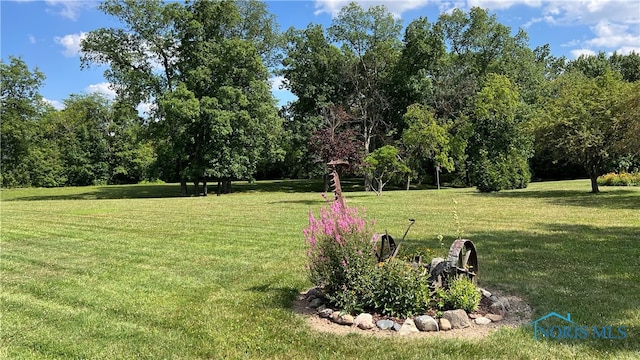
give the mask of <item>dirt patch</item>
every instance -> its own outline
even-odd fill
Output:
[[[460,338],[467,339],[479,339],[486,336],[500,328],[506,327],[510,327],[514,328],[531,322],[532,319],[533,309],[527,304],[520,297],[513,295],[502,294],[489,290],[490,292],[499,297],[507,299],[510,305],[509,311],[505,314],[504,319],[498,322],[492,322],[487,325],[478,325],[473,322],[471,326],[463,329],[453,329],[448,331],[426,332],[415,333],[409,336],[414,337]],[[352,333],[380,337],[388,337],[399,336],[397,332],[392,330],[382,330],[376,327],[370,330],[362,330],[354,326],[339,325],[328,319],[322,318],[318,315],[316,309],[310,307],[309,303],[306,299],[306,291],[300,294],[293,304],[294,311],[303,317],[311,328],[316,331],[344,335]],[[478,310],[474,314],[480,316],[489,313],[489,302],[483,297]],[[401,323],[402,319],[392,319]],[[376,320],[380,318],[373,315]]]

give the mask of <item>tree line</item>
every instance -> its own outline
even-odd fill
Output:
[[[45,104],[38,92],[46,76],[14,56],[1,65],[2,97],[2,186],[56,186],[131,183],[154,179],[180,182],[185,195],[188,180],[196,184],[196,194],[207,192],[207,182],[218,182],[218,192],[230,191],[231,180],[263,178],[304,178],[325,175],[327,162],[338,159],[349,161],[348,173],[364,177],[368,188],[381,192],[386,183],[433,183],[439,170],[445,182],[491,191],[526,187],[532,178],[553,179],[586,175],[592,179],[592,191],[598,192],[596,176],[611,170],[634,170],[640,166],[640,54],[601,54],[570,60],[552,55],[548,44],[531,49],[525,31],[514,32],[480,7],[443,14],[435,22],[421,17],[404,26],[384,6],[360,7],[356,2],[344,7],[327,28],[317,24],[280,32],[274,16],[268,12],[267,4],[259,1],[195,1],[184,3],[156,1],[107,0],[99,8],[121,22],[121,27],[92,30],[82,42],[81,66],[107,65],[105,76],[117,94],[114,101],[95,95],[70,95],[62,111]],[[284,78],[283,86],[298,98],[278,110],[269,81],[275,74]],[[135,108],[141,102],[153,103],[151,114],[140,118]]]

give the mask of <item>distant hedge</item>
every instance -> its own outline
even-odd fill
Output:
[[[640,186],[640,172],[629,173],[625,172],[619,173],[609,173],[598,177],[597,181],[598,185],[605,186]]]

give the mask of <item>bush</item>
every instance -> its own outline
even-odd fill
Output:
[[[474,284],[465,276],[457,276],[449,282],[449,288],[445,290],[443,289],[438,289],[436,295],[436,306],[442,310],[457,309],[463,309],[468,312],[472,312],[477,310],[481,299],[481,294]]]
[[[342,206],[339,202],[334,202],[329,209],[321,209],[320,218],[315,218],[310,211],[309,216],[309,226],[303,230],[309,247],[307,252],[310,280],[317,286],[322,288],[329,300],[339,307],[349,312],[361,311],[372,302],[373,271],[376,265],[375,254],[375,242],[372,223],[367,223],[360,215],[357,209]]]
[[[598,177],[597,181],[598,185],[605,186],[640,186],[640,172],[630,173],[624,172],[618,173],[609,173]]]
[[[418,314],[424,313],[429,307],[430,299],[428,281],[428,274],[422,275],[423,268],[415,268],[406,262],[396,259],[391,259],[378,265],[374,282],[373,301],[374,309],[384,315],[407,317]]]

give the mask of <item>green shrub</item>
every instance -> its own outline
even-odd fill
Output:
[[[323,289],[325,294],[332,303],[348,312],[361,311],[372,302],[372,290],[374,273],[376,265],[372,225],[364,220],[356,209],[343,206],[338,202],[334,202],[329,209],[321,209],[320,218],[316,218],[309,212],[309,226],[304,231],[308,246],[307,255],[309,262],[308,267],[310,280],[317,286]]]
[[[418,314],[424,313],[429,307],[430,300],[427,274],[422,274],[424,268],[420,267],[413,267],[407,262],[396,259],[391,259],[378,265],[374,279],[373,304],[374,309],[384,315],[407,317]]]
[[[598,185],[605,186],[640,186],[640,172],[630,173],[624,172],[618,173],[609,173],[598,177],[597,181]]]
[[[443,310],[454,309],[463,309],[468,312],[472,312],[477,310],[481,299],[481,294],[475,285],[465,276],[458,276],[449,281],[449,289],[437,289],[435,299],[436,307]]]

